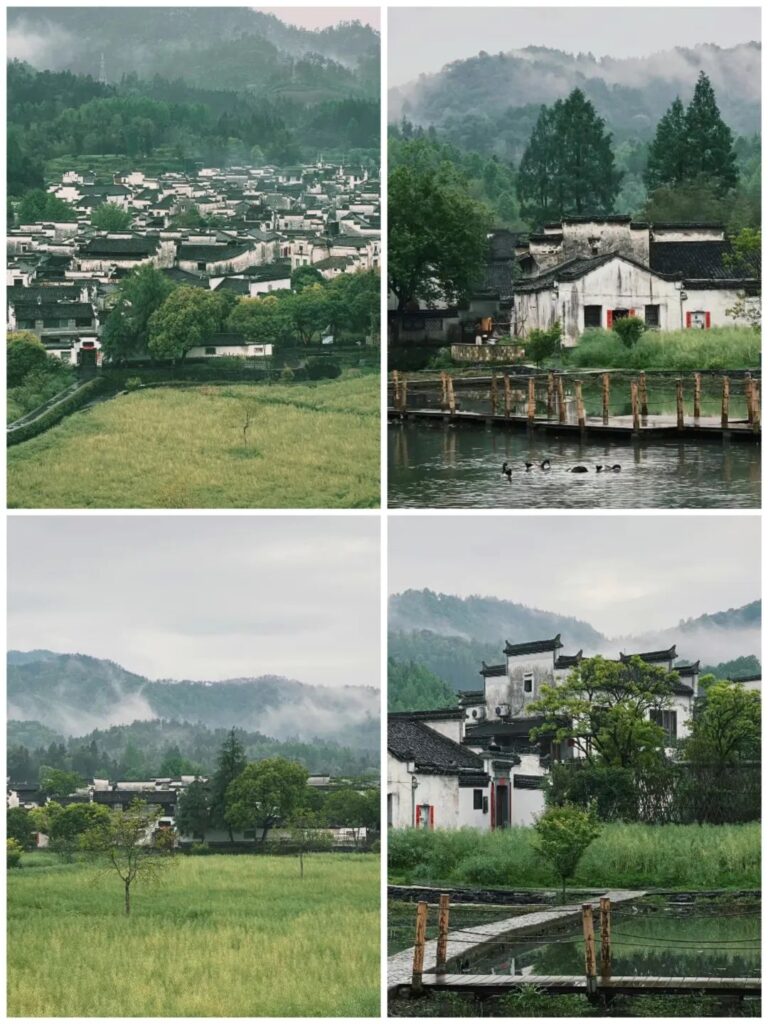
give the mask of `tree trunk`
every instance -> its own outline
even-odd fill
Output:
[[[299,856],[300,862],[300,877],[302,880],[304,876],[303,855],[303,850],[300,850]]]
[[[130,891],[130,883],[127,879],[124,882],[124,896],[125,914],[130,915],[131,908]]]

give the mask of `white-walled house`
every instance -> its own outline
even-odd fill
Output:
[[[241,335],[232,333],[214,335],[207,339],[204,344],[193,347],[187,351],[186,358],[212,358],[224,356],[247,358],[265,358],[273,355],[273,345],[255,343],[247,340]]]
[[[524,337],[533,329],[546,329],[559,319],[565,346],[575,345],[583,330],[599,327],[610,330],[616,320],[631,315],[644,320],[649,327],[663,330],[698,329],[748,323],[729,312],[743,296],[748,304],[759,302],[760,274],[758,263],[739,270],[728,264],[731,247],[720,225],[640,224],[627,217],[571,218],[531,235],[518,260],[523,276],[514,283],[514,334]]]
[[[559,686],[584,657],[583,652],[563,655],[560,635],[550,639],[505,645],[503,663],[481,666],[482,688],[459,693],[459,709],[390,714],[388,736],[388,822],[391,827],[457,828],[466,826],[495,829],[516,825],[531,825],[545,808],[543,788],[551,763],[580,756],[568,742],[530,741],[530,731],[544,720],[528,709],[542,694],[542,686]],[[649,717],[665,729],[670,749],[689,734],[689,723],[699,691],[699,662],[678,665],[675,645],[662,650],[619,655],[618,662],[626,662],[633,657],[678,675],[665,709],[651,712]]]

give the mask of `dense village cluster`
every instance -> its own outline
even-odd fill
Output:
[[[8,330],[33,332],[51,353],[70,365],[101,364],[103,328],[121,281],[138,268],[153,266],[172,284],[253,298],[291,288],[291,276],[299,267],[312,267],[328,283],[344,273],[378,270],[380,263],[379,183],[366,169],[327,163],[321,159],[311,166],[203,168],[194,173],[165,173],[153,178],[135,170],[116,174],[110,182],[72,171],[48,186],[46,195],[27,196],[17,211],[17,223],[8,231]],[[217,355],[266,356],[272,351],[268,344],[253,344],[239,333],[207,337],[186,356],[203,358]]]

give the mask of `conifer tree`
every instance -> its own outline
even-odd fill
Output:
[[[222,746],[217,759],[217,767],[211,781],[211,822],[214,827],[227,828],[232,843],[234,839],[231,826],[226,818],[227,803],[226,794],[231,783],[241,775],[247,765],[247,760],[243,746],[236,734],[236,730],[232,728]]]
[[[661,187],[674,187],[683,183],[687,176],[686,139],[686,119],[684,106],[680,98],[676,98],[658,123],[654,139],[649,148],[647,165],[643,177],[649,192]]]
[[[721,117],[712,86],[703,70],[699,75],[692,99],[685,113],[686,141],[686,154],[689,177],[709,179],[713,184],[717,194],[722,195],[735,187],[738,181],[738,173],[732,133]]]
[[[543,107],[521,162],[518,180],[518,196],[523,217],[536,224],[564,217],[611,213],[619,190],[622,174],[615,168],[611,134],[605,131],[605,123],[581,90],[575,88],[565,100],[558,100],[551,108]]]

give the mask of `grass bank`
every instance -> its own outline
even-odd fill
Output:
[[[627,348],[613,332],[594,330],[584,332],[576,346],[568,351],[563,365],[567,368],[694,370],[758,369],[761,364],[761,334],[748,327],[723,327],[705,330],[651,331],[645,332],[633,348]]]
[[[750,824],[728,826],[608,824],[601,835],[588,849],[571,884],[576,887],[597,888],[620,887],[691,890],[760,888],[760,825]],[[500,888],[536,888],[557,886],[557,878],[534,848],[532,828],[517,827],[483,834],[471,829],[452,831],[397,830],[389,832],[389,880],[405,884],[429,884],[448,883]]]
[[[60,864],[34,854],[23,857],[23,867],[8,874],[8,1011],[11,1016],[112,1017],[188,1017],[377,1016],[379,1011],[379,858],[374,855],[317,854],[307,857],[302,882],[296,857],[176,857],[161,882],[149,887],[136,884],[133,914],[127,919],[122,912],[120,883],[116,876],[83,863]]]
[[[45,433],[8,451],[8,505],[17,508],[300,508],[376,507],[379,502],[379,376],[370,374],[314,383],[282,385],[207,385],[139,390],[78,412]]]

